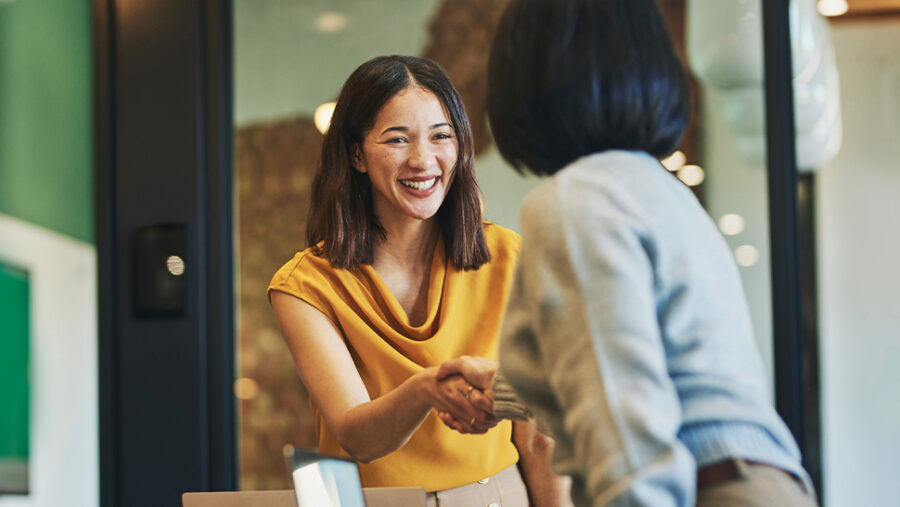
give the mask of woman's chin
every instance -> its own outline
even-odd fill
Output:
[[[407,215],[415,219],[422,221],[426,221],[431,219],[435,217],[437,213],[437,208],[431,210],[411,210],[407,212]]]
[[[420,220],[428,220],[435,217],[441,205],[441,201],[433,200],[436,202],[430,202],[408,203],[404,211],[407,216]]]

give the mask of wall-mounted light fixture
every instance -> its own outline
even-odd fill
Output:
[[[848,12],[849,6],[847,0],[818,0],[817,5],[817,9],[820,14],[831,17],[843,15]]]

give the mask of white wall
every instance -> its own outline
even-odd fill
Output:
[[[820,323],[825,495],[830,506],[900,506],[900,321],[900,224],[900,33],[900,21],[842,21],[832,25],[841,84],[845,142],[837,159],[818,173],[818,234],[820,305]]]
[[[32,338],[30,353],[31,399],[29,469],[29,496],[0,496],[0,507],[83,507],[99,505],[99,441],[98,437],[96,291],[96,254],[93,246],[0,213],[0,258],[29,271]]]

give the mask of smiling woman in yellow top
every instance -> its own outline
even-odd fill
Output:
[[[274,275],[268,293],[301,377],[309,391],[316,416],[320,452],[349,456],[359,462],[363,486],[423,486],[442,506],[480,503],[484,499],[505,505],[527,505],[528,499],[516,465],[521,455],[523,474],[535,500],[547,485],[550,470],[539,462],[548,458],[526,451],[537,438],[527,423],[501,423],[464,403],[472,388],[460,377],[437,380],[437,366],[462,354],[496,359],[498,335],[518,253],[519,239],[512,231],[482,221],[469,125],[459,97],[446,76],[435,63],[418,57],[379,57],[363,64],[349,77],[340,94],[324,143],[319,171],[315,179],[307,235],[310,248],[298,253]],[[435,411],[456,412],[478,435],[462,435],[443,426]],[[478,483],[494,475],[497,480]]]

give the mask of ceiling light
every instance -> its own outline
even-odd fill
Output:
[[[334,33],[339,32],[345,29],[347,25],[347,20],[346,16],[338,12],[329,11],[321,14],[315,19],[314,23],[317,30],[322,33]]]
[[[317,107],[314,113],[314,122],[317,129],[323,134],[327,132],[336,103],[334,102],[326,102]]]
[[[661,161],[662,165],[668,170],[672,172],[677,171],[683,167],[686,162],[686,158],[685,154],[681,151],[676,151]]]
[[[757,248],[752,245],[741,245],[735,249],[734,253],[737,264],[743,267],[749,267],[755,265],[758,261],[760,256]]]
[[[745,229],[745,219],[739,214],[730,213],[721,216],[718,221],[718,227],[723,234],[731,236],[739,234]]]
[[[686,165],[677,170],[677,177],[685,184],[692,187],[699,185],[705,180],[705,172],[699,165]]]

